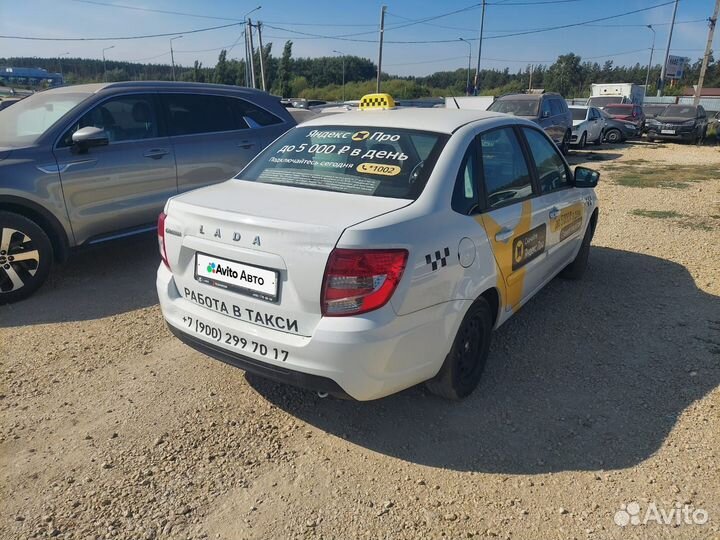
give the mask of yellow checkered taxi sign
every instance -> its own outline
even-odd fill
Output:
[[[369,110],[374,109],[383,110],[390,109],[395,107],[395,103],[393,99],[389,94],[383,93],[375,93],[371,94],[367,94],[361,98],[359,108],[361,110]]]

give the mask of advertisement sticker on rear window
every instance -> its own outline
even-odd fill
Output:
[[[439,154],[447,139],[445,135],[421,131],[390,128],[375,128],[355,126],[337,126],[320,128],[300,127],[291,130],[270,146],[239,175],[236,179],[303,188],[376,196],[415,199],[421,192]]]

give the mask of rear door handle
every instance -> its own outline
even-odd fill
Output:
[[[151,149],[147,151],[143,154],[145,158],[146,157],[154,159],[159,159],[168,154],[170,152],[166,149],[158,148],[155,149]]]
[[[506,243],[512,238],[514,231],[513,229],[503,228],[495,235],[495,240],[498,242]]]
[[[249,149],[255,146],[255,143],[251,141],[240,141],[242,142],[238,143],[238,147],[245,149]]]
[[[560,211],[558,208],[554,207],[549,211],[549,218],[551,219],[555,219],[559,216],[560,212]]]

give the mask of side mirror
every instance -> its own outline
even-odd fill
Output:
[[[550,116],[550,112],[548,111],[543,111],[541,117],[544,118],[549,118]]]
[[[87,150],[88,148],[109,145],[109,140],[107,134],[104,129],[92,126],[87,126],[76,131],[72,136],[72,143],[82,150]]]
[[[599,180],[600,174],[599,172],[582,166],[576,166],[574,173],[574,181],[575,187],[582,188],[593,188],[597,186]]]

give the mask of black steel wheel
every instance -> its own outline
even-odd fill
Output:
[[[476,388],[479,383],[487,361],[491,339],[493,320],[492,311],[486,299],[482,297],[473,303],[466,314],[458,330],[450,350],[438,374],[425,384],[429,390],[436,395],[452,400],[459,400],[465,398]]]

